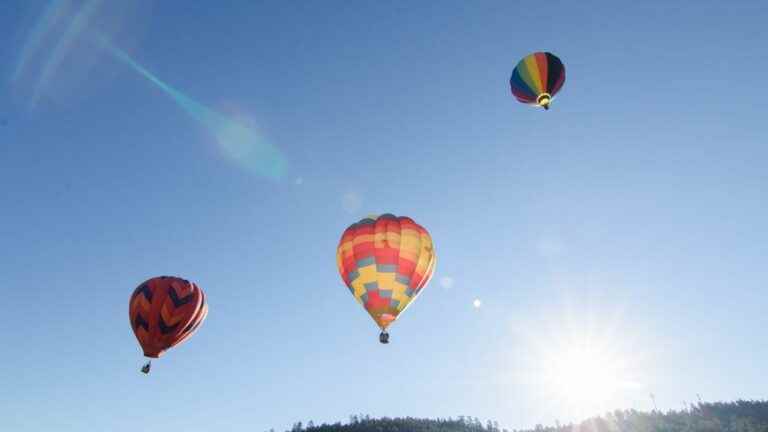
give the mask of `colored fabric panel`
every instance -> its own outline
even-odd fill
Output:
[[[180,278],[163,276],[150,279],[141,284],[134,290],[129,303],[129,317],[132,328],[137,339],[147,357],[157,358],[170,348],[187,340],[196,331],[207,316],[208,308],[203,291],[195,284]]]
[[[550,52],[537,52],[527,56],[520,60],[514,69],[510,78],[510,90],[517,100],[523,103],[534,105],[548,106],[551,100],[561,89],[565,80],[565,69],[559,58]],[[544,102],[539,103],[543,95],[550,95]]]
[[[343,233],[337,248],[337,264],[340,275],[355,298],[367,311],[380,328],[386,329],[414,299],[429,279],[434,269],[435,256],[431,238],[426,230],[409,218],[385,214],[374,219],[366,218],[352,225]]]

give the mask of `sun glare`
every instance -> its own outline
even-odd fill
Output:
[[[645,389],[643,382],[647,379],[649,366],[648,349],[643,339],[634,337],[626,330],[621,309],[604,310],[593,304],[572,301],[562,305],[555,305],[519,320],[514,320],[512,329],[519,343],[510,360],[515,366],[511,373],[515,378],[511,385],[524,383],[530,386],[527,391],[538,400],[543,412],[554,413],[562,420],[575,421],[606,412],[631,406]]]
[[[574,345],[552,353],[546,373],[552,391],[562,397],[569,405],[579,405],[585,408],[602,409],[608,403],[622,381],[620,360],[615,355],[597,347],[575,343]]]

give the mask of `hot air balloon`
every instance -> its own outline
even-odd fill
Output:
[[[197,285],[182,278],[166,276],[162,276],[149,279],[138,286],[130,297],[129,308],[130,324],[145,356],[151,358],[160,358],[168,349],[185,341],[192,336],[207,316],[208,310],[204,292]],[[149,372],[151,365],[151,360],[141,369],[145,374]]]
[[[565,80],[565,69],[559,58],[550,52],[537,52],[527,56],[520,61],[515,68],[510,79],[511,93],[522,103],[537,105],[547,110],[553,98],[562,87]]]
[[[383,343],[388,343],[389,339],[387,328],[418,296],[431,278],[436,262],[436,258],[432,240],[427,230],[407,217],[398,217],[391,214],[384,214],[377,217],[370,217],[363,219],[347,228],[342,235],[337,250],[337,264],[340,275],[355,298],[365,309],[381,329],[379,340]]]

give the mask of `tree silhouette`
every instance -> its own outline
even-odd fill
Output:
[[[656,409],[650,412],[642,412],[634,410],[619,410],[585,420],[577,424],[561,424],[557,421],[555,426],[536,425],[533,429],[521,430],[513,430],[513,432],[703,432],[768,432],[768,401],[739,400],[734,402],[699,403],[687,405],[684,410],[663,412]],[[316,425],[310,420],[304,428],[301,422],[296,422],[288,432],[510,432],[506,429],[500,429],[498,422],[488,420],[484,426],[478,418],[469,416],[459,416],[455,419],[422,419],[410,417],[398,418],[373,418],[368,415],[351,415],[348,424],[337,423]]]

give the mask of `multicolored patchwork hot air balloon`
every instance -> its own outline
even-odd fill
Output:
[[[553,98],[562,87],[565,80],[565,69],[560,59],[550,52],[537,52],[527,56],[520,61],[515,68],[510,79],[511,93],[522,103],[538,105],[547,110]]]
[[[342,236],[337,249],[337,264],[340,275],[355,298],[366,310],[381,329],[380,343],[388,343],[387,327],[415,300],[432,276],[436,261],[436,257],[432,240],[427,230],[407,217],[397,217],[391,214],[385,214],[380,216],[365,218],[346,229]]]
[[[192,336],[207,316],[208,310],[204,292],[195,284],[181,278],[166,276],[162,276],[149,279],[138,286],[130,297],[129,310],[130,323],[136,337],[143,350],[145,356],[151,358],[159,358],[166,350],[183,342]],[[143,373],[148,373],[151,366],[151,359],[142,369]]]

